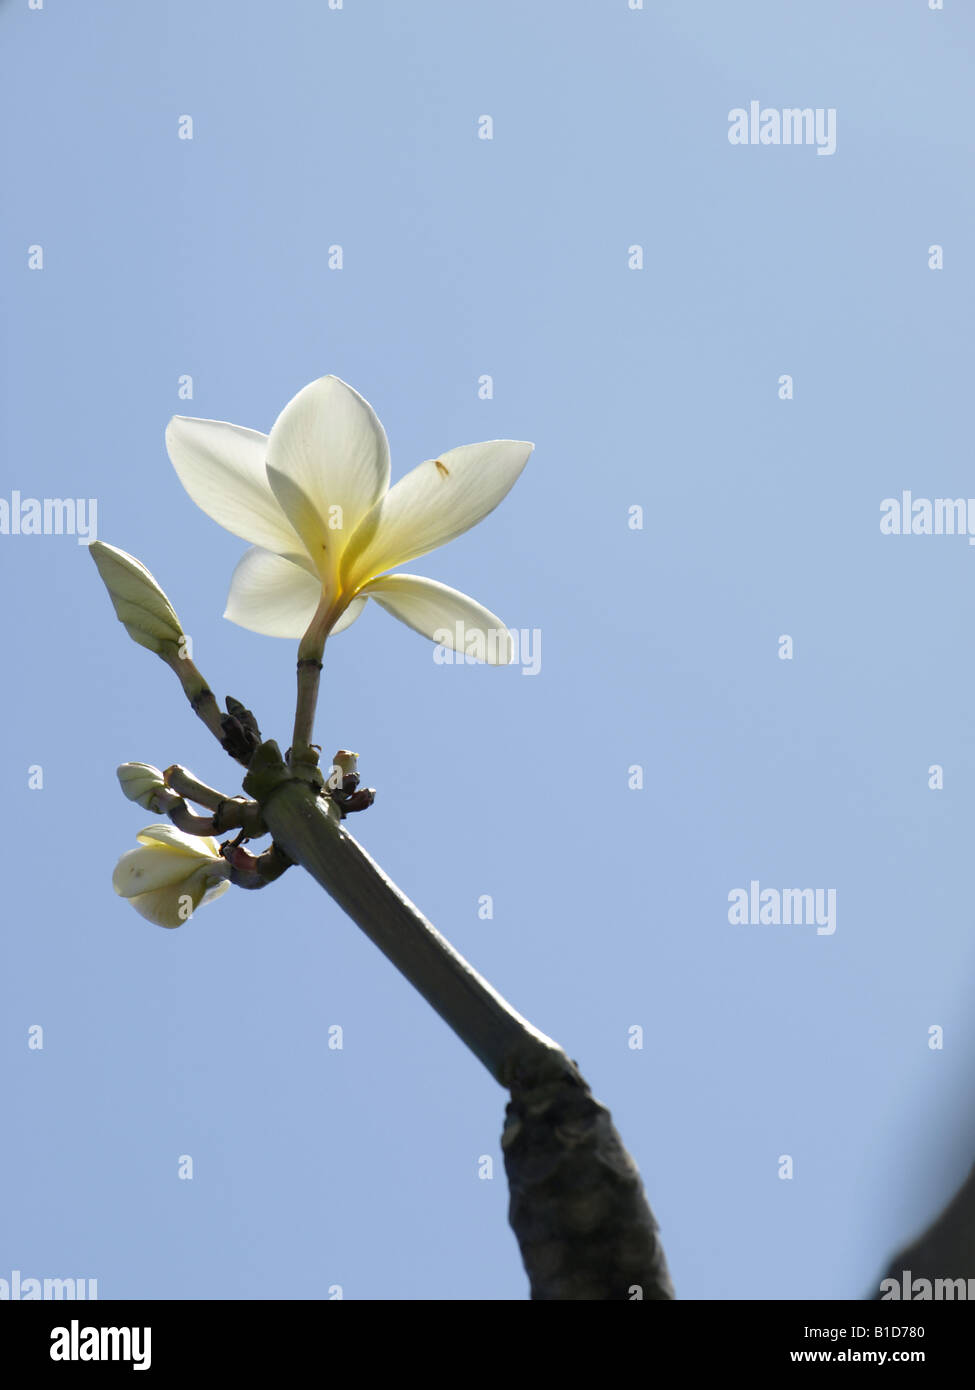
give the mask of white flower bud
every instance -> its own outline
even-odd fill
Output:
[[[117,776],[124,796],[148,810],[159,811],[160,807],[154,803],[155,792],[166,789],[163,773],[152,765],[136,762],[121,764],[117,770]]]
[[[149,571],[137,560],[123,551],[96,540],[89,548],[100,575],[108,590],[118,617],[133,640],[158,655],[170,658],[184,640],[184,635],[178,618],[165,594]]]

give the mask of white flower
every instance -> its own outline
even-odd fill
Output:
[[[242,627],[272,636],[302,638],[313,624],[321,638],[350,626],[370,598],[419,633],[442,642],[445,632],[483,632],[488,662],[507,665],[512,656],[510,635],[496,615],[462,593],[430,579],[386,572],[442,545],[474,526],[498,505],[516,481],[534,446],[523,441],[499,440],[461,446],[420,464],[391,488],[388,444],[381,424],[367,401],[337,377],[328,375],[306,386],[285,406],[268,436],[224,422],[174,417],[165,434],[170,458],[190,498],[223,527],[253,544],[234,570],[225,616]]]
[[[113,875],[115,892],[128,899],[142,916],[160,926],[177,927],[183,924],[201,903],[211,901],[227,890],[230,867],[220,856],[218,842],[211,837],[198,837],[187,834],[168,824],[153,824],[136,835],[142,847],[128,851],[118,862]]]

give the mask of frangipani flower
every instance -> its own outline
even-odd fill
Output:
[[[488,515],[509,492],[534,447],[523,441],[499,440],[461,446],[420,464],[390,489],[389,448],[383,428],[368,402],[337,377],[326,376],[305,387],[285,406],[268,436],[224,422],[174,416],[165,434],[170,458],[189,496],[225,529],[252,543],[235,570],[224,616],[241,626],[268,635],[301,639],[313,628],[319,640],[345,629],[360,615],[368,597],[419,633],[452,647],[457,629],[486,633],[485,654],[491,664],[508,664],[512,655],[510,634],[495,615],[466,595],[428,578],[386,572],[452,540]]]
[[[229,886],[230,865],[219,855],[219,845],[214,838],[189,835],[169,824],[149,825],[137,835],[141,848],[130,850],[121,857],[112,876],[116,893],[128,899],[141,915],[157,925],[171,928],[181,926],[197,907],[220,896]]]

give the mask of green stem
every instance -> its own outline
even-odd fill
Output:
[[[177,653],[169,654],[163,651],[162,658],[176,675],[194,711],[220,743],[224,736],[221,723],[222,715],[215,697],[193,662],[185,657],[180,657]]]
[[[318,755],[311,745],[318,698],[324,651],[328,631],[334,619],[332,600],[324,592],[315,614],[299,645],[297,664],[297,698],[291,750],[289,761],[292,766],[302,765],[316,767],[318,763]]]
[[[201,782],[187,769],[175,763],[166,769],[163,774],[166,785],[186,799],[214,811],[227,799],[225,794]]]
[[[297,700],[290,761],[293,766],[303,763],[317,766],[318,756],[311,744],[322,669],[321,658],[299,656],[297,664]]]

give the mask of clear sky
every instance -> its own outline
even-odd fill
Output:
[[[193,506],[166,458],[163,429],[174,412],[268,430],[285,402],[314,377],[336,373],[372,402],[389,435],[394,476],[455,445],[506,436],[537,443],[515,490],[483,525],[409,567],[470,593],[540,644],[540,670],[438,665],[431,644],[374,607],[328,647],[317,730],[325,749],[356,748],[377,804],[349,827],[462,953],[578,1062],[640,1166],[682,1298],[858,1298],[875,1288],[885,1262],[954,1192],[973,1158],[973,824],[975,820],[975,549],[960,535],[882,534],[883,500],[975,497],[971,439],[973,9],[959,0],[821,0],[816,4],[567,0],[268,2],[2,0],[0,14],[2,380],[0,497],[96,499],[98,537],[141,557],[173,598],[207,679],[257,710],[265,734],[289,741],[295,648],[221,619],[230,575],[245,546]],[[97,1278],[101,1298],[323,1298],[520,1299],[526,1295],[498,1144],[506,1095],[341,912],[299,869],[261,893],[230,892],[172,933],[145,923],[110,887],[113,864],[154,817],[122,799],[114,775],[120,761],[179,762],[232,793],[235,774],[160,663],[128,640],[77,536],[0,534],[4,619],[4,872],[0,1036],[5,1135],[0,1151],[0,1276]],[[729,895],[751,885],[835,892],[834,928],[729,921]],[[731,111],[835,111],[835,146],[730,143]]]

